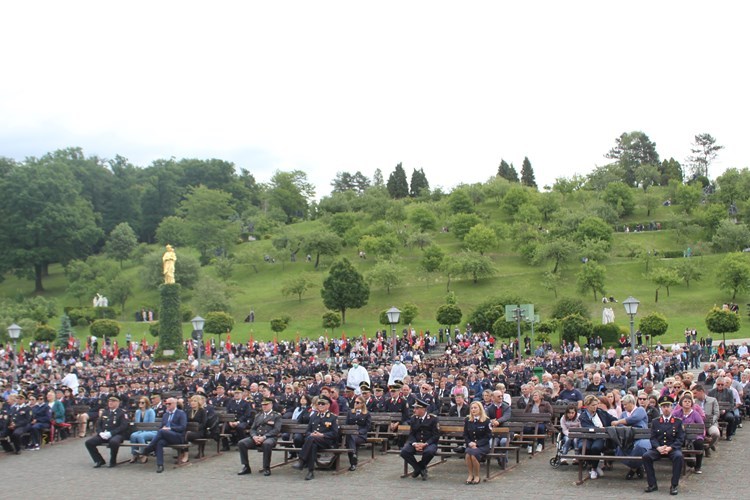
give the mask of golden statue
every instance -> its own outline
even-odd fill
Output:
[[[163,270],[164,280],[165,284],[175,284],[175,267],[176,255],[172,246],[168,244],[166,247],[166,251],[163,255]]]

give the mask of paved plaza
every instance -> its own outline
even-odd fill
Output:
[[[297,498],[324,499],[350,497],[450,499],[469,495],[476,498],[492,498],[509,495],[519,498],[560,499],[598,499],[616,497],[660,498],[669,497],[669,465],[657,465],[659,492],[644,494],[645,480],[625,481],[625,468],[620,463],[602,478],[576,486],[577,467],[564,465],[555,470],[548,464],[554,450],[551,446],[533,459],[522,453],[520,464],[491,481],[474,486],[465,485],[466,474],[464,462],[454,459],[430,469],[430,478],[427,482],[410,478],[401,479],[402,461],[397,455],[376,455],[376,461],[365,464],[355,472],[344,472],[337,475],[327,471],[317,471],[314,481],[304,481],[305,472],[298,472],[287,466],[274,469],[272,477],[264,477],[256,472],[260,467],[261,454],[250,452],[253,475],[239,477],[240,463],[236,448],[217,456],[214,448],[207,450],[208,458],[186,466],[177,467],[168,463],[164,473],[156,475],[153,457],[147,464],[122,464],[113,469],[94,469],[81,439],[72,438],[34,452],[24,452],[19,456],[0,454],[2,477],[1,498],[108,498],[135,498],[194,499],[236,498],[249,494],[266,498]],[[717,452],[704,461],[703,475],[688,474],[681,482],[679,498],[740,498],[737,488],[741,486],[750,454],[750,428],[740,429],[732,442],[722,441]],[[120,450],[119,460],[126,460],[131,452],[124,448]]]

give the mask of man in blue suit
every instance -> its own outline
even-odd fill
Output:
[[[164,471],[163,460],[163,450],[164,446],[175,444],[184,444],[187,425],[187,414],[182,410],[177,408],[177,400],[174,398],[169,398],[166,402],[167,409],[162,418],[162,427],[157,433],[155,437],[143,451],[136,455],[148,455],[151,453],[156,452],[157,467],[155,472],[160,473]]]

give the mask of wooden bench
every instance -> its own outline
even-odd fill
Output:
[[[294,446],[293,437],[294,434],[305,434],[308,428],[308,424],[299,424],[293,421],[285,421],[282,423],[281,436],[289,435],[289,439],[283,439],[280,437],[272,451],[284,453],[283,461],[272,465],[271,468],[274,468],[286,465],[297,460],[296,456],[302,449]],[[320,451],[320,455],[316,463],[320,467],[332,467],[335,473],[341,472],[340,463],[340,455],[347,454],[351,451],[346,447],[346,439],[348,435],[358,435],[358,425],[339,425],[340,434],[340,438],[335,448],[329,448]],[[326,457],[324,455],[333,455],[330,461],[326,462],[320,456]],[[370,446],[371,454],[371,460],[375,459],[374,446]],[[359,465],[364,464],[360,460]]]
[[[489,453],[485,456],[486,474],[485,482],[491,479],[508,469],[507,464],[507,453],[516,451],[516,465],[520,460],[520,448],[516,446],[500,446],[495,443],[504,437],[510,441],[510,431],[508,427],[496,427],[492,429],[493,435]],[[463,417],[460,425],[454,422],[445,423],[443,417],[440,416],[438,449],[435,455],[439,460],[430,464],[429,468],[446,462],[449,457],[463,458],[465,454],[455,451],[456,446],[463,446],[465,441],[463,435],[464,430]],[[399,425],[397,435],[407,437],[410,433],[410,425]],[[491,464],[492,460],[501,460],[501,470],[491,475]],[[404,466],[402,478],[409,476],[408,465],[404,460]],[[393,454],[400,453],[400,448],[387,451]]]
[[[542,440],[543,447],[548,436],[552,434],[554,428],[552,424],[553,414],[547,413],[512,413],[509,421],[505,422],[504,425],[508,426],[515,434],[511,443],[520,446],[532,446],[532,456],[536,453],[535,445],[538,440]],[[539,429],[542,424],[546,426],[544,433]],[[531,428],[531,432],[526,431]]]
[[[603,439],[611,444],[607,431],[603,428],[589,429],[571,428],[569,432],[568,437],[572,439],[578,439],[581,444],[580,452],[574,455],[578,463],[578,480],[577,485],[583,484],[585,480],[584,475],[584,467],[586,467],[586,461],[602,460],[610,462],[619,461],[642,461],[642,456],[619,456],[612,453],[606,453],[610,450],[614,450],[612,446],[606,447],[602,455],[595,455],[587,453],[590,440]],[[651,433],[651,429],[634,428],[634,440],[643,439],[650,439]]]
[[[133,432],[142,431],[158,431],[162,426],[161,422],[151,422],[147,423],[135,423],[134,426]],[[208,440],[204,438],[204,439],[195,440],[193,444],[197,445],[198,451],[196,458],[203,458],[205,455],[205,444]],[[182,444],[170,444],[165,446],[176,450],[179,452],[188,450],[192,443],[184,443]],[[133,443],[128,440],[120,444],[120,447],[130,448],[135,447],[144,447],[149,443]],[[198,432],[200,429],[200,424],[197,422],[189,422],[187,425],[186,432]],[[108,443],[103,443],[102,446],[108,446]]]

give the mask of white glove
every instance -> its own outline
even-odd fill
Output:
[[[105,440],[108,440],[112,437],[111,432],[107,431],[106,431],[99,433],[100,437]]]

